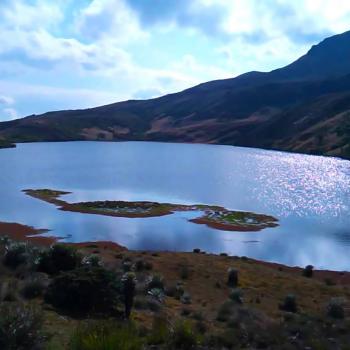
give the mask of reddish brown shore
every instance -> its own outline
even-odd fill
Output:
[[[18,241],[27,241],[39,246],[49,246],[58,241],[58,237],[49,237],[37,236],[48,231],[44,229],[38,229],[17,223],[12,223],[0,222],[0,235],[4,236],[7,235],[12,239]],[[64,243],[65,244],[72,245],[84,251],[91,252],[98,250],[100,255],[105,259],[108,259],[111,255],[122,252],[137,255],[141,253],[137,251],[130,251],[126,248],[114,242],[108,241],[98,241],[96,242]],[[318,270],[314,270],[314,278],[320,281],[324,281],[327,279],[338,285],[350,285],[350,272],[342,271]],[[256,265],[257,268],[261,268],[265,267],[276,271],[277,272],[283,271],[291,274],[300,276],[302,268],[283,265],[281,264],[262,261],[248,258],[247,261],[252,265]],[[203,254],[199,254],[175,252],[158,252],[157,254],[159,262],[163,259],[164,263],[169,260],[181,260],[185,258],[190,260],[193,265],[195,265],[198,257],[203,255]],[[224,257],[212,254],[205,254],[210,259],[223,259]]]
[[[14,223],[0,222],[0,235],[4,236],[6,235],[10,237],[11,239],[19,241],[29,241],[36,245],[45,246],[50,245],[57,241],[57,238],[53,237],[49,237],[37,236],[40,234],[48,232],[48,230],[44,229],[37,229],[30,226],[23,225],[18,223]]]
[[[49,236],[42,236],[40,235],[50,231],[46,229],[37,229],[33,227],[16,223],[0,222],[0,236],[7,236],[11,239],[17,241],[26,241],[38,246],[49,246],[59,241],[59,237]],[[123,251],[128,249],[114,242],[108,241],[99,241],[97,242],[90,242],[68,243],[64,243],[64,244],[76,246],[78,248],[95,247],[101,249],[106,249],[118,251]]]

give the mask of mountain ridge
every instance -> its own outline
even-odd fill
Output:
[[[235,78],[216,80],[198,85],[182,91],[147,100],[129,100],[93,108],[48,112],[41,115],[34,115],[12,121],[0,123],[0,138],[11,142],[89,140],[134,140],[215,143],[240,146],[257,147],[290,151],[350,157],[350,31],[326,39],[314,46],[304,55],[287,66],[267,72],[251,71]]]

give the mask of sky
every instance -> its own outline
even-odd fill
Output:
[[[145,99],[179,91],[206,81],[234,77],[242,73],[253,70],[267,71],[286,65],[307,52],[310,47],[327,37],[350,29],[350,0],[344,0],[54,0],[0,0],[0,121],[10,120],[25,116],[54,110],[86,108],[129,99]]]

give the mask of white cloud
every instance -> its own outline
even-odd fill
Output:
[[[2,6],[0,3],[0,14],[2,21],[2,25],[13,30],[33,30],[33,28],[39,28],[46,27],[53,28],[64,19],[64,15],[60,9],[61,1],[54,1],[50,2],[43,0],[37,0],[30,4],[23,0],[13,0],[5,2]]]
[[[93,0],[89,5],[80,11],[76,19],[76,27],[79,33],[88,39],[99,40],[108,37],[118,41],[119,43],[136,39],[145,39],[147,36],[146,32],[142,31],[136,18],[128,6],[126,6],[123,0]]]
[[[12,105],[14,103],[14,99],[12,97],[4,95],[0,95],[0,105]]]
[[[153,7],[147,0],[58,0],[54,1],[40,0],[13,0],[4,2],[0,2],[0,29],[1,35],[0,58],[0,92],[15,98],[16,102],[8,103],[4,108],[17,110],[19,115],[40,112],[51,109],[84,107],[118,101],[136,96],[153,96],[181,90],[204,81],[231,77],[249,70],[269,70],[289,63],[307,51],[311,44],[330,33],[346,31],[350,22],[350,2],[346,0],[319,0],[297,0],[292,2],[285,0],[170,0],[152,0]],[[173,35],[182,38],[168,52],[164,52],[161,40],[156,40],[160,34],[172,41]],[[165,58],[166,63],[157,63],[157,53]],[[147,56],[154,51],[155,62]],[[15,116],[14,111],[7,110],[7,116]],[[161,28],[167,28],[166,34]]]

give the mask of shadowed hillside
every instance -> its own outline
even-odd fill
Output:
[[[87,140],[139,140],[212,143],[265,148],[349,157],[349,138],[350,134],[348,124],[350,109],[350,32],[328,38],[310,49],[308,53],[286,67],[268,73],[254,72],[247,73],[235,78],[208,82],[180,92],[149,100],[132,100],[90,109],[52,112],[8,122],[0,123],[0,137],[15,142],[42,141]]]

